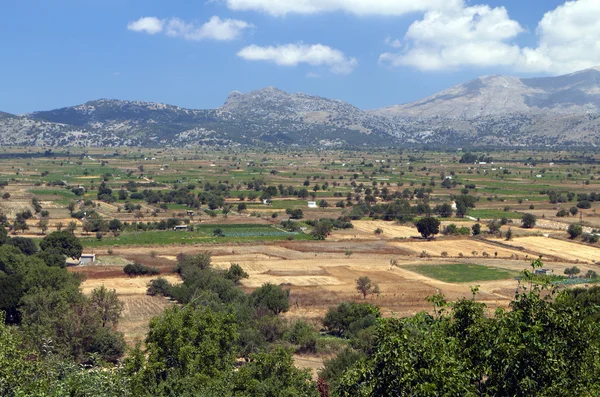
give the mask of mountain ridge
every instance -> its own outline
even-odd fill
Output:
[[[600,66],[563,76],[530,78],[497,75],[485,76],[457,85],[415,102],[366,111],[346,102],[303,93],[288,93],[275,87],[267,87],[246,93],[232,91],[220,107],[213,109],[190,109],[162,103],[101,98],[78,105],[45,111],[38,111],[19,116],[0,112],[0,144],[43,145],[141,146],[248,145],[291,145],[324,147],[378,145],[466,145],[470,144],[512,146],[537,145],[600,145]]]

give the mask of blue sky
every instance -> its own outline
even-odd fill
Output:
[[[374,108],[413,101],[480,75],[499,74],[527,76],[563,74],[600,64],[600,1],[516,0],[480,2],[457,0],[54,0],[3,1],[1,10],[0,45],[3,55],[0,62],[0,111],[22,113],[73,105],[100,98],[108,98],[162,102],[192,108],[211,108],[220,106],[232,90],[246,92],[267,86],[344,100],[364,109]]]

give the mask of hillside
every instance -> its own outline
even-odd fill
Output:
[[[448,89],[432,96],[412,103],[365,111],[345,102],[300,93],[292,94],[270,87],[248,93],[232,92],[222,106],[216,109],[196,110],[158,103],[102,99],[75,106],[17,116],[0,112],[0,144],[39,145],[134,146],[257,145],[289,145],[326,147],[410,145],[483,146],[567,146],[600,145],[600,68],[594,68],[563,76],[536,78],[524,78],[500,76],[485,76]]]

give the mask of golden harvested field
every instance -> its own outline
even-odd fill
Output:
[[[117,328],[119,331],[124,333],[126,342],[131,346],[139,341],[143,341],[147,333],[150,319],[161,314],[166,308],[171,306],[174,303],[163,297],[154,297],[146,295],[147,284],[150,280],[157,277],[136,277],[132,278],[124,276],[119,277],[103,278],[91,278],[84,281],[81,286],[82,292],[89,294],[94,289],[103,285],[109,289],[115,289],[119,298],[124,304],[122,316]],[[170,275],[161,275],[172,283],[178,283],[182,281],[178,276]],[[101,267],[97,268],[89,267],[88,272],[93,273],[96,269],[101,270]]]
[[[354,229],[355,230],[360,233],[375,236],[375,230],[379,228],[383,230],[381,237],[384,238],[408,238],[418,236],[420,235],[415,228],[407,225],[399,225],[392,222],[380,221],[353,221]]]
[[[543,255],[551,255],[569,261],[579,260],[588,263],[596,262],[600,261],[600,248],[589,246],[583,244],[543,237],[525,237],[515,239],[506,243],[515,246],[523,247],[528,250]]]
[[[94,289],[103,285],[110,289],[115,289],[119,296],[128,295],[146,295],[147,285],[149,281],[158,277],[159,276],[141,276],[139,277],[128,277],[106,278],[92,278],[85,280],[82,284],[81,288],[84,293],[88,294]],[[181,279],[175,275],[161,275],[161,277],[165,278],[172,283],[180,283]]]
[[[466,257],[482,257],[484,252],[495,258],[496,251],[499,258],[509,258],[513,255],[525,256],[522,251],[508,249],[483,242],[470,239],[463,240],[439,240],[411,242],[394,242],[393,245],[410,251],[417,255],[424,251],[431,256],[440,256],[444,251],[451,257],[458,257],[461,253]],[[476,254],[472,253],[476,250]]]
[[[117,328],[119,331],[124,333],[126,342],[130,345],[135,345],[136,342],[145,340],[149,327],[149,322],[151,318],[158,316],[167,308],[175,304],[164,297],[154,297],[145,295],[129,295],[119,296],[119,298],[124,304],[122,316]]]

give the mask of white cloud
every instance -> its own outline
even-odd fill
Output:
[[[130,22],[127,27],[128,30],[139,32],[144,32],[151,35],[159,33],[163,30],[163,21],[155,17],[142,17],[136,21]]]
[[[406,65],[411,66],[424,70],[433,70],[466,66],[484,67],[502,65],[513,65],[520,57],[520,47],[507,42],[524,31],[518,22],[510,19],[508,13],[504,7],[492,8],[486,5],[462,8],[461,10],[451,12],[431,11],[425,14],[423,20],[414,22],[409,28],[404,38],[405,50],[399,53],[385,53],[380,56],[380,61],[388,63],[394,66]],[[399,48],[402,43],[397,43]]]
[[[402,46],[402,45],[401,41],[397,39],[393,39],[389,36],[387,36],[384,41],[386,45],[388,45],[392,47],[393,48],[401,48]]]
[[[511,19],[504,7],[492,8],[486,5],[467,7],[461,9],[433,10],[425,13],[423,19],[415,22],[410,26],[403,40],[397,43],[390,38],[385,43],[404,50],[397,52],[387,52],[380,55],[380,62],[394,66],[410,66],[423,70],[435,70],[464,67],[487,67],[502,66],[517,71],[552,73],[556,74],[572,72],[595,66],[600,64],[600,0],[576,0],[567,2],[544,15],[537,28],[538,44],[535,48],[522,48],[513,42],[524,30],[519,23]]]
[[[387,16],[392,15],[396,16],[416,12],[421,12],[431,10],[445,10],[462,8],[465,0],[223,0],[229,8],[236,11],[257,11],[277,16],[281,16],[292,13],[303,14],[311,14],[340,11],[358,15],[382,15]]]
[[[179,18],[160,19],[153,17],[145,17],[128,24],[128,29],[130,30],[152,34],[163,32],[168,36],[182,38],[187,40],[198,41],[208,39],[223,41],[230,41],[236,39],[242,34],[244,30],[254,27],[253,25],[244,21],[231,19],[222,19],[217,16],[212,16],[209,21],[201,25],[186,22]]]
[[[522,57],[518,65],[519,69],[527,71],[540,71],[552,73],[566,73],[600,65],[600,0],[579,0],[577,1],[569,1],[544,15],[538,26],[537,31],[539,39],[538,47],[534,49],[530,48],[524,48]]]
[[[357,65],[356,59],[346,57],[343,52],[321,44],[307,45],[300,43],[276,46],[262,47],[255,45],[248,46],[239,51],[237,55],[242,58],[249,61],[265,61],[284,66],[296,66],[301,63],[305,63],[314,66],[328,66],[333,73],[340,74],[350,74]]]

